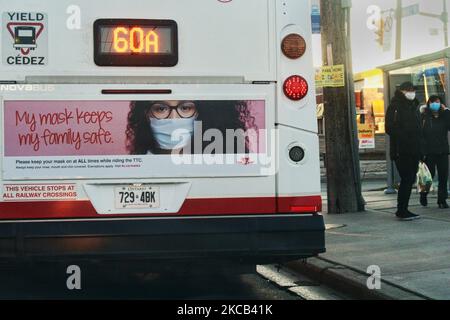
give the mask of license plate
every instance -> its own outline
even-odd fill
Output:
[[[141,208],[160,208],[160,191],[159,187],[141,186],[128,186],[126,187],[119,187],[115,188],[115,203],[117,209],[123,209],[128,208],[132,209]]]

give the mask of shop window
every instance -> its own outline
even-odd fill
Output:
[[[355,96],[357,120],[358,127],[361,129],[367,130],[367,128],[373,128],[376,134],[385,134],[385,115],[384,104],[383,81],[383,75],[381,70],[376,69],[364,73],[358,78],[362,79],[355,82]]]
[[[425,104],[428,99],[431,95],[439,95],[444,102],[446,93],[445,90],[446,86],[445,67],[444,60],[441,59],[433,62],[409,67],[391,71],[389,74],[391,86],[390,91],[391,99],[400,85],[400,84],[406,81],[411,81],[417,88],[417,97],[421,104]]]

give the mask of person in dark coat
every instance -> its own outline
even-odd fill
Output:
[[[438,204],[439,208],[444,209],[449,208],[447,203],[448,193],[447,185],[449,170],[448,153],[449,155],[448,132],[450,129],[450,111],[442,104],[439,96],[431,96],[428,101],[426,107],[421,110],[422,116],[423,147],[424,157],[424,161],[429,169],[432,176],[435,176],[437,166],[439,184],[438,189]],[[420,193],[420,203],[424,206],[428,206],[427,193]]]
[[[386,114],[386,132],[390,137],[390,153],[391,159],[395,161],[401,180],[398,192],[397,207],[396,215],[399,220],[408,221],[418,219],[421,217],[409,211],[408,207],[413,185],[415,183],[419,162],[422,158],[421,145],[422,136],[420,119],[419,102],[416,98],[416,89],[411,82],[405,82],[399,87],[391,101]]]

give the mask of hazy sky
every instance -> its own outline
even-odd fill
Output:
[[[383,52],[383,50],[375,41],[376,37],[373,31],[369,30],[367,26],[367,21],[369,17],[366,9],[371,5],[377,5],[383,10],[396,7],[396,0],[353,0],[352,17],[352,35],[353,67],[354,71],[358,72],[370,69],[385,64],[395,61],[395,26],[393,31],[392,46],[390,52]],[[423,54],[440,50],[444,48],[443,23],[438,19],[418,15],[414,16],[403,18],[402,58],[408,58]],[[442,14],[443,4],[443,0],[403,0],[403,7],[418,3],[420,4],[420,11],[438,14]],[[321,64],[320,36],[313,36],[314,64],[319,67]],[[430,32],[430,29],[438,29],[438,34],[433,36]],[[446,0],[449,11],[450,9],[450,0]],[[319,3],[319,0],[313,0],[312,3]]]

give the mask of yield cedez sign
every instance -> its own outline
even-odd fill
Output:
[[[36,12],[4,12],[2,18],[2,48],[3,64],[7,65],[16,66],[22,65],[25,66],[37,66],[46,65],[48,61],[48,19],[46,13]]]

